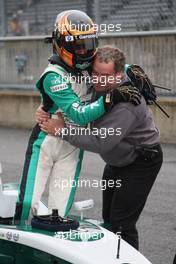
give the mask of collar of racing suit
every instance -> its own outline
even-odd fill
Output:
[[[56,64],[62,67],[63,68],[69,73],[73,76],[80,77],[78,76],[83,76],[85,71],[87,71],[90,76],[92,72],[92,67],[88,67],[86,70],[82,70],[82,71],[76,68],[71,67],[64,63],[60,57],[56,54],[54,54],[47,60],[52,64]]]

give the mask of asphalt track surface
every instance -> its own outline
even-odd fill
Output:
[[[164,155],[164,163],[148,199],[147,203],[138,223],[138,228],[140,236],[140,251],[154,264],[172,264],[176,248],[176,145],[163,145]],[[30,130],[24,130],[4,128],[0,128],[0,162],[2,163],[3,169],[2,179],[4,183],[9,182],[17,182],[19,181],[23,165],[25,151],[30,133]],[[93,198],[95,203],[94,208],[86,212],[85,216],[101,219],[101,208],[102,204],[101,189],[101,180],[104,164],[104,162],[100,159],[98,155],[86,152],[84,158],[82,171],[80,179],[88,179],[90,184],[85,187],[78,187],[75,199],[76,201]],[[43,199],[46,201],[48,192],[46,189]],[[99,182],[99,186],[97,189],[94,184],[92,183]]]

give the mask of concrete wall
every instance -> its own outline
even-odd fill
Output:
[[[176,143],[176,98],[169,98],[165,97],[167,98],[160,98],[159,103],[164,109],[169,114],[170,118],[168,118],[157,108],[159,107],[153,106],[151,108],[152,110],[154,115],[154,119],[158,128],[160,129],[161,137],[161,141],[164,143]]]
[[[48,63],[47,59],[51,53],[51,49],[50,45],[44,44],[43,40],[31,37],[29,38],[20,37],[16,38],[0,38],[0,83],[2,88],[4,83],[6,88],[9,83],[9,87],[16,85],[23,84],[24,87],[30,84],[34,84]],[[20,55],[26,56],[27,62],[24,68],[24,72],[18,73],[15,61],[15,57]]]
[[[35,122],[35,112],[40,102],[40,97],[38,92],[26,91],[20,91],[10,90],[6,91],[4,90],[0,90],[0,126],[12,127],[27,128],[32,128]]]
[[[18,127],[27,128],[31,128],[35,123],[35,112],[40,103],[40,97],[37,92],[17,91],[0,91],[0,126]],[[162,107],[167,111],[170,116],[170,118],[165,117],[159,109],[154,106],[152,108],[157,126],[160,128],[161,134],[161,138],[162,142],[171,143],[176,143],[176,99],[170,98],[162,98],[159,102]]]

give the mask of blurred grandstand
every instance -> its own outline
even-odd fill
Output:
[[[122,31],[144,31],[176,28],[176,0],[107,0],[95,0],[91,1],[87,0],[74,0],[76,1],[68,0],[23,0],[19,1],[15,0],[0,0],[1,16],[0,14],[1,22],[0,35],[27,35],[50,34],[53,28],[53,24],[56,16],[58,13],[66,9],[78,9],[86,12],[98,22],[96,23],[103,23],[122,24]]]

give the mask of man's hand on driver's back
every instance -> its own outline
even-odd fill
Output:
[[[40,124],[44,122],[48,121],[48,120],[50,117],[50,115],[46,112],[43,110],[43,105],[40,105],[36,111],[35,118],[36,122]]]
[[[57,136],[61,135],[62,131],[65,127],[65,123],[63,117],[61,113],[57,113],[57,119],[48,119],[48,120],[43,122],[40,124],[39,125],[42,131],[43,131],[48,134],[53,136]]]

